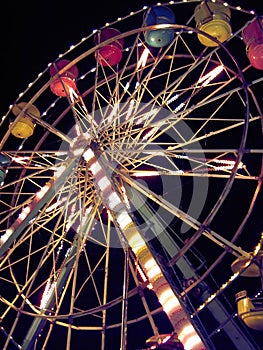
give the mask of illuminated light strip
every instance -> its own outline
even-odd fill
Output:
[[[138,89],[139,85],[140,87],[140,82],[138,80],[135,85],[135,90]]]
[[[106,191],[108,188],[108,190],[111,189],[111,183],[108,179],[107,176],[103,176],[97,183],[97,184],[102,192]]]
[[[128,240],[129,244],[134,252],[136,255],[141,248],[143,247],[147,248],[146,247],[144,240],[141,237],[137,231],[136,233],[130,236],[128,236]]]
[[[137,177],[143,176],[144,177],[158,176],[159,174],[159,172],[157,171],[136,171],[138,172],[134,172],[130,175]]]
[[[149,139],[153,134],[159,130],[159,127],[153,127],[150,131],[145,134],[142,139],[145,140]]]
[[[56,282],[51,283],[50,279],[49,279],[46,284],[45,289],[42,296],[40,304],[40,308],[43,309],[45,308],[47,304],[49,299],[53,292],[56,286]]]
[[[127,91],[129,89],[130,85],[130,84],[131,83],[127,82],[124,88],[124,91]]]
[[[12,156],[11,161],[15,162],[19,164],[25,165],[27,164],[29,159],[31,158],[27,156],[23,156],[25,157],[13,157]]]
[[[111,210],[116,210],[117,206],[121,204],[122,203],[119,197],[116,192],[112,192],[108,197],[108,205]]]
[[[185,338],[186,338],[191,334],[195,333],[195,330],[193,326],[189,324],[190,325],[185,326],[182,330],[178,335],[178,337],[181,341],[183,340],[184,342]]]
[[[21,222],[21,221],[25,220],[28,215],[31,211],[31,209],[28,205],[27,207],[24,207],[19,215],[17,220]]]
[[[137,254],[138,259],[141,263],[144,270],[161,304],[168,317],[173,325],[176,332],[179,332],[181,327],[187,323],[191,324],[187,316],[178,299],[175,295],[170,286],[164,277],[159,269],[154,270],[156,266],[158,266],[155,260],[149,251],[142,251],[141,254]],[[194,331],[194,335],[200,345],[198,348],[198,350],[204,349],[204,346],[198,334]],[[149,272],[152,270],[155,271],[154,275],[149,277]],[[153,279],[157,275],[156,273],[158,270],[158,278]],[[194,350],[193,347],[188,350]]]
[[[168,100],[167,103],[168,104],[169,104],[178,99],[179,95],[177,94],[175,95]]]
[[[141,56],[137,63],[137,68],[136,66],[137,71],[141,66],[142,68],[145,67],[150,51],[148,48],[145,48],[144,51],[143,51]]]
[[[121,186],[121,191],[123,198],[124,202],[129,209],[131,208],[130,205],[126,191],[125,187],[123,186]]]
[[[107,122],[110,123],[112,123],[110,122],[114,119],[112,118],[117,115],[118,109],[118,104],[114,104],[113,108],[110,114],[107,119]]]
[[[155,115],[155,113],[156,115],[159,109],[157,108],[155,108],[150,111],[144,114],[144,116],[139,118],[139,119],[135,121],[135,125],[138,125],[143,123],[146,119]]]
[[[99,172],[103,170],[99,163],[97,162],[99,161],[96,161],[92,164],[91,164],[89,168],[93,175],[96,176]]]
[[[93,158],[96,156],[95,155],[91,148],[89,148],[84,152],[83,157],[87,163],[88,162]]]
[[[119,225],[122,230],[124,230],[128,225],[132,223],[132,221],[130,217],[127,212],[123,211],[123,212],[117,214],[117,218],[116,218]]]
[[[232,165],[218,166],[208,165],[209,169],[208,170],[220,171],[227,170],[232,170],[233,168],[233,166]],[[241,168],[239,167],[238,167],[239,169]]]
[[[245,264],[243,265],[241,270],[233,274],[229,279],[229,280],[222,284],[220,288],[214,293],[209,296],[206,301],[197,308],[196,312],[198,312],[200,311],[217,296],[227,287],[228,287],[230,283],[239,276],[242,271],[251,264],[253,257],[256,257],[257,254],[261,249],[263,238],[263,234],[262,232],[260,242],[257,244],[252,254],[250,260],[249,258]],[[194,315],[190,316],[193,317]]]
[[[181,110],[185,105],[185,103],[183,102],[181,103],[172,111],[176,113],[177,112]]]
[[[211,71],[202,77],[198,80],[197,84],[204,83],[201,85],[202,87],[208,85],[211,81],[212,80],[222,72],[223,68],[223,66],[221,65],[215,68]]]
[[[134,107],[135,101],[136,100],[132,99],[129,104],[128,110],[126,114],[125,120],[127,121],[132,114]]]
[[[51,188],[53,180],[52,182],[47,182],[36,194],[29,205],[23,208],[22,209],[18,216],[18,217],[14,222],[5,232],[1,237],[0,240],[0,245],[1,245],[6,242],[19,226],[27,217],[38,203],[48,191]]]
[[[54,170],[53,177],[56,179],[60,177],[62,173],[66,170],[66,166],[62,165],[59,167],[55,167],[51,169]]]
[[[209,296],[206,301],[197,308],[196,312],[199,312],[201,310],[217,296],[235,279],[239,276],[240,272],[237,272],[230,277],[228,281],[223,284],[222,285],[217,291]],[[251,263],[249,261],[245,266],[244,264],[244,268]],[[194,316],[193,314],[192,316]]]
[[[211,168],[216,171],[227,170],[232,170],[236,162],[232,160],[224,160],[218,159],[214,159],[210,162],[209,162],[205,164],[209,167],[207,168]],[[238,165],[237,169],[241,169],[245,166],[244,165],[241,161]],[[222,164],[221,166],[217,166],[210,163],[215,163]]]
[[[75,127],[75,129],[77,136],[80,136],[81,133],[80,128],[78,124],[76,124]]]
[[[46,213],[50,212],[58,207],[64,202],[66,201],[66,197],[62,198],[61,200],[59,200],[53,204],[48,207],[45,211]]]
[[[167,336],[162,340],[162,344],[166,343],[171,337],[169,334],[168,336]]]
[[[201,342],[201,340],[198,335],[194,334],[194,335],[187,337],[187,339],[185,340],[183,344],[184,344],[184,349],[187,350],[191,350],[196,348],[198,348],[195,346],[199,346]],[[202,347],[202,349],[203,349],[205,350],[206,349]],[[178,336],[179,340],[181,339]],[[199,350],[201,348],[199,347],[198,347]]]
[[[72,103],[74,103],[78,100],[79,96],[78,95],[73,88],[69,86],[68,89],[69,87],[69,97]]]
[[[102,190],[102,196],[106,189],[112,189],[111,193],[107,196],[104,196],[109,208],[109,203],[111,206],[111,210],[116,208],[119,204],[123,206],[115,216],[120,228],[125,235],[130,246],[138,259],[138,260],[142,267],[142,270],[149,281],[149,286],[151,285],[158,298],[157,288],[162,292],[165,287],[166,291],[166,298],[162,299],[163,303],[162,305],[164,310],[167,314],[172,324],[178,324],[178,320],[182,325],[188,318],[186,313],[180,304],[178,299],[170,287],[170,286],[163,275],[161,269],[148,249],[143,239],[138,231],[125,207],[124,203],[122,203],[120,196],[114,190],[109,179],[108,179],[106,174],[102,168],[103,177],[99,180],[95,177],[95,181]],[[90,163],[93,161],[93,169],[95,169],[97,160],[96,161],[94,152],[87,150],[83,156],[86,161]],[[105,181],[106,185],[104,186],[99,182]],[[178,332],[179,328],[174,330]],[[202,344],[201,338],[199,343]],[[134,246],[138,243],[138,247]],[[167,297],[169,293],[171,297]],[[167,291],[171,289],[171,292]],[[196,334],[198,338],[200,337]]]
[[[89,215],[93,207],[94,206],[90,206],[86,208],[83,216],[80,221],[80,224],[77,229],[77,231],[78,233],[80,229],[86,224],[89,217]]]
[[[36,193],[36,197],[39,199],[43,198],[44,196],[48,191],[51,187],[50,183],[47,183]]]
[[[261,234],[261,237],[259,242],[254,249],[253,253],[251,254],[255,257],[257,255],[262,248],[263,240],[263,231]]]
[[[161,303],[165,312],[169,315],[173,312],[174,309],[177,309],[182,310],[182,308],[177,298],[174,295],[172,296]]]
[[[154,259],[155,258],[151,258],[151,259],[147,261],[144,265],[145,269],[147,270],[153,267],[156,263]]]
[[[151,280],[160,275],[161,275],[161,271],[158,265],[157,264],[153,265],[150,269],[148,269],[147,273],[149,280]]]
[[[13,233],[14,232],[14,228],[12,227],[10,227],[10,229],[9,227],[1,237],[0,240],[0,246],[8,240],[9,238]]]
[[[142,269],[138,263],[134,264],[136,265],[136,269],[138,272],[144,283],[145,282],[147,281],[147,278],[145,274]]]
[[[226,160],[222,159],[213,159],[212,162],[216,163],[225,164],[229,164],[234,165],[236,162],[234,160],[230,160],[224,159]],[[241,162],[240,161],[239,166],[243,166],[243,163]]]
[[[159,299],[160,303],[162,304],[166,301],[172,297],[174,297],[174,295],[173,291],[169,288],[168,288],[160,294]],[[179,300],[176,297],[177,301]],[[178,303],[179,305],[179,302]]]

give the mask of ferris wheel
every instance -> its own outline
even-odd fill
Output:
[[[146,6],[95,30],[48,65],[13,103],[1,122],[0,160],[1,202],[0,223],[0,314],[1,324],[0,343],[2,349],[79,349],[108,350],[179,349],[184,350],[221,349],[222,342],[227,349],[260,349],[263,328],[262,297],[262,227],[255,225],[262,202],[262,159],[263,17],[254,11],[235,7],[223,1],[174,1]]]

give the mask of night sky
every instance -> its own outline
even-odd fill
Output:
[[[1,23],[1,95],[0,114],[5,113],[9,105],[14,102],[20,92],[24,90],[28,83],[35,79],[36,76],[46,68],[47,64],[56,59],[58,55],[65,52],[72,44],[76,44],[83,37],[90,33],[93,29],[97,29],[105,25],[106,22],[114,21],[119,17],[124,16],[133,11],[141,9],[144,5],[148,5],[157,3],[156,1],[142,0],[133,1],[129,0],[122,1],[116,0],[107,1],[103,0],[94,3],[91,8],[90,2],[77,0],[67,3],[60,1],[54,1],[48,0],[43,2],[19,1],[9,1],[2,5],[0,13]],[[230,0],[229,3],[235,5],[239,5],[246,9],[254,9],[259,13],[263,13],[263,6],[262,1],[254,0],[241,0],[243,1]]]
[[[90,33],[94,29],[98,29],[106,24],[104,23],[113,21],[117,18],[126,15],[130,12],[143,7],[143,5],[155,4],[155,1],[129,0],[119,0],[103,1],[95,2],[91,7],[91,2],[76,0],[72,2],[68,2],[45,0],[47,1],[23,1],[19,1],[7,2],[0,11],[1,25],[1,95],[0,112],[1,116],[6,113],[10,104],[14,103],[20,92],[24,91],[28,84],[36,78],[38,74],[44,70],[50,62],[54,61],[60,53],[64,53],[71,45],[79,42],[81,38]],[[234,5],[238,4],[247,9],[254,9],[259,13],[263,13],[263,4],[262,0],[249,0],[237,1],[233,0],[228,2]]]

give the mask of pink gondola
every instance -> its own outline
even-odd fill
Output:
[[[68,60],[60,60],[52,65],[50,68],[50,73],[51,77],[53,77],[58,74],[58,72],[59,74],[57,79],[55,79],[51,82],[50,87],[51,91],[56,95],[61,97],[65,97],[69,95],[70,93],[70,89],[73,89],[75,92],[77,88],[76,83],[76,78],[78,77],[79,71],[78,73],[78,68],[74,65],[72,66],[68,69],[61,73],[60,74],[59,72],[71,62]]]
[[[98,62],[104,66],[113,66],[117,65],[120,61],[122,57],[122,51],[124,43],[124,39],[122,38],[111,42],[100,48],[95,52],[95,57]],[[121,34],[122,33],[118,30],[113,28],[105,28],[99,32],[95,35],[94,40],[95,44],[97,45],[110,39],[115,37],[116,36]]]
[[[263,17],[261,18],[257,18],[250,23],[243,29],[242,34],[243,39],[246,46],[247,54],[249,60],[251,64],[254,68],[262,70],[263,68]]]

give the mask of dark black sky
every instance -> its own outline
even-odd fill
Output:
[[[158,3],[157,1],[127,0],[110,0],[112,1],[98,0],[93,2],[87,1],[75,0],[71,2],[51,0],[39,1],[34,2],[30,1],[9,1],[0,9],[1,49],[0,53],[1,61],[1,87],[0,110],[0,117],[7,112],[9,105],[15,101],[19,93],[25,90],[28,84],[34,80],[38,74],[46,68],[49,62],[54,61],[60,53],[64,53],[71,45],[79,42],[82,37],[87,35],[94,29],[102,27],[106,22],[110,22],[131,12],[139,9],[146,5]],[[248,9],[255,9],[257,13],[263,13],[263,0],[233,0],[229,1],[232,5],[236,4]]]
[[[11,1],[6,3],[0,11],[1,45],[1,92],[2,96],[0,110],[1,114],[5,113],[10,103],[14,101],[19,93],[24,90],[28,83],[32,81],[41,72],[46,68],[47,64],[57,58],[58,55],[65,52],[71,44],[76,44],[84,36],[90,34],[92,30],[103,26],[106,22],[115,20],[117,17],[127,15],[130,11],[141,8],[146,3],[151,3],[138,0],[138,2],[113,0],[114,1],[96,1],[91,5],[91,1],[84,1],[76,0],[73,2],[67,2],[46,0],[42,2],[36,1]]]
[[[0,111],[1,115],[7,111],[8,107],[35,77],[46,68],[47,64],[57,58],[60,53],[64,53],[70,45],[78,43],[82,37],[91,33],[92,29],[99,28],[109,21],[110,22],[133,11],[140,9],[145,5],[155,4],[158,1],[148,0],[112,0],[110,1],[100,0],[92,2],[88,1],[75,0],[71,2],[52,0],[47,0],[43,1],[7,1],[1,8],[0,14],[1,42],[1,98]],[[230,0],[229,3],[234,5],[236,4],[248,9],[255,9],[257,13],[263,13],[263,2],[260,0]]]

